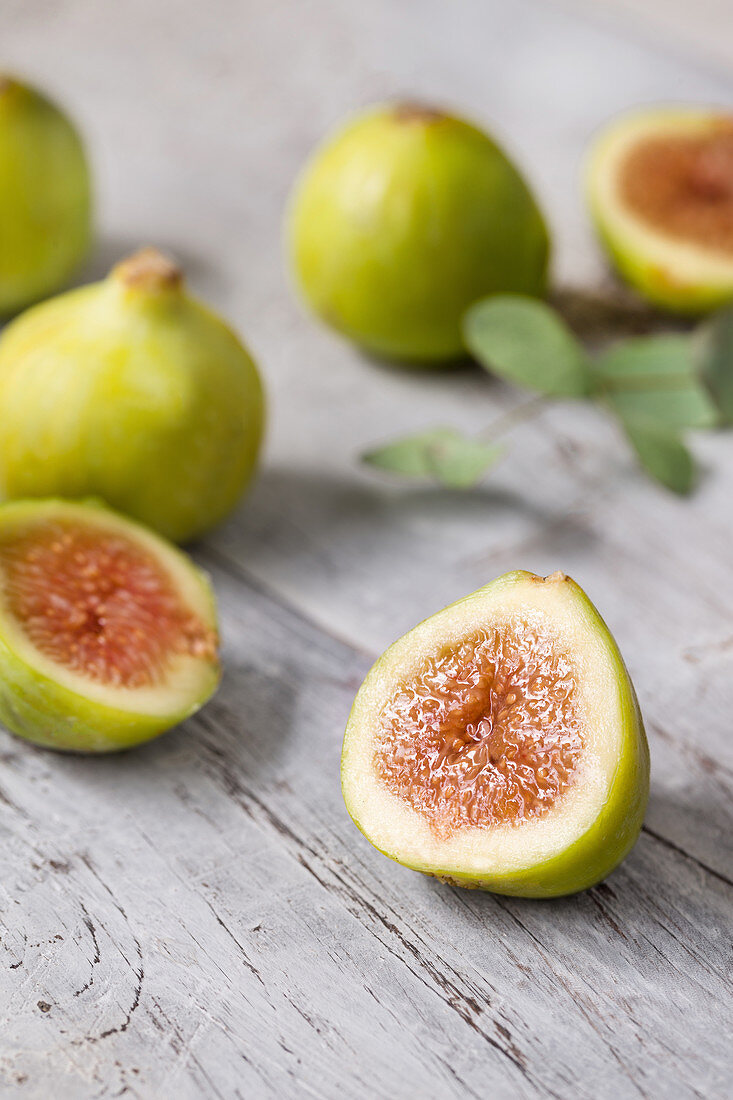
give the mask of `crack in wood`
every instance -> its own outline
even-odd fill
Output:
[[[354,657],[365,657],[372,664],[376,654],[358,648],[353,642],[327,629],[323,625],[304,614],[301,610],[252,576],[238,563],[229,558],[225,552],[207,547],[204,556],[224,572],[248,586],[259,594],[274,602],[291,616],[346,650]],[[723,883],[733,887],[732,880],[688,852],[683,848],[644,825],[643,830],[683,858],[687,859]]]
[[[577,995],[558,972],[547,955],[545,946],[524,923],[513,910],[507,900],[497,897],[497,901],[499,905],[533,941],[545,960],[546,964],[556,979],[570,995],[591,1028],[599,1037],[608,1051],[622,1070],[642,1100],[646,1100],[647,1095],[635,1079],[629,1068],[611,1042],[601,1033],[596,1022],[591,1014],[582,1003]]]
[[[119,953],[125,961],[134,975],[136,980],[131,1004],[129,1009],[125,1010],[122,1022],[114,1027],[108,1028],[96,1035],[87,1034],[85,1038],[87,1042],[94,1043],[104,1040],[114,1035],[126,1032],[130,1025],[133,1016],[140,1004],[144,977],[143,955],[140,941],[131,928],[126,912],[107,883],[102,879],[88,854],[81,854],[80,858],[82,862],[109,896],[114,906],[122,917],[129,931],[134,944],[137,956],[137,965],[133,965],[118,945]],[[97,954],[100,955],[95,932],[94,941],[97,946]]]
[[[692,863],[711,876],[729,887],[733,887],[733,880],[722,873],[716,870],[674,842],[660,834],[645,823],[642,827],[642,832],[651,837],[671,851],[679,855],[688,861]]]
[[[626,935],[617,923],[611,916],[606,908],[602,903],[597,895],[599,890],[596,886],[587,891],[588,897],[595,906],[603,919],[611,927],[612,931],[626,941]]]
[[[91,987],[94,983],[94,968],[100,961],[101,955],[95,927],[83,901],[79,900],[79,904],[83,914],[83,922],[90,934],[94,948],[94,957],[90,960],[91,966],[91,972],[89,980],[77,990],[74,991],[73,996],[78,997]]]
[[[206,896],[202,895],[202,899],[212,914],[217,923],[227,934],[240,952],[244,964],[249,971],[253,975],[263,988],[266,988],[266,984],[260,973],[250,959],[243,945],[236,937],[232,931],[216,911],[212,903]]]
[[[434,985],[408,964],[408,968],[479,1036],[512,1063],[527,1080],[536,1083],[528,1070],[526,1056],[507,1035],[504,1026],[492,1020],[493,1025],[504,1039],[504,1043],[487,1032],[477,1021],[486,1011],[476,998],[481,995],[474,989],[469,992],[458,985],[422,954],[397,925],[379,911],[377,906],[355,890],[334,867],[329,865],[318,851],[301,838],[260,799],[230,772],[219,772],[218,777],[231,797],[235,798],[247,815],[253,818],[253,809],[295,849],[294,857],[319,883],[326,891],[339,894],[352,914],[360,920],[366,912],[374,923],[383,927],[413,958],[420,969],[431,978]],[[206,745],[213,757],[221,764],[227,755],[207,741]],[[389,940],[380,940],[394,957],[406,964],[405,958],[393,948]],[[314,864],[333,877],[334,883],[329,883],[315,868]],[[462,977],[452,970],[455,979],[462,981]],[[487,998],[486,1007],[491,1007]]]

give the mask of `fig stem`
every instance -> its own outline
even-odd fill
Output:
[[[605,393],[630,391],[638,392],[672,390],[680,388],[690,383],[690,375],[679,373],[663,375],[641,374],[619,379],[606,378],[599,381],[598,390],[601,395]]]
[[[119,262],[112,270],[112,275],[128,289],[136,288],[150,292],[161,292],[167,290],[177,290],[181,285],[183,277],[182,273],[175,263],[157,249],[147,246]]]

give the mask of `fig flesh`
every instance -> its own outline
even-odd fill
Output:
[[[81,139],[68,117],[43,95],[13,79],[0,75],[0,315],[6,316],[59,289],[68,279],[84,257],[91,238],[91,196],[90,175]]]
[[[378,849],[399,863],[458,885],[529,897],[559,896],[583,890],[602,880],[626,856],[640,832],[648,794],[649,762],[645,733],[633,687],[609,629],[578,585],[559,572],[544,579],[519,570],[505,575],[423,622],[389,648],[371,670],[356,697],[346,731],[342,759],[342,787],[347,808],[357,826]]]
[[[733,114],[716,111],[687,108],[660,108],[638,112],[615,121],[599,135],[591,150],[587,167],[587,191],[591,212],[600,235],[619,273],[646,298],[662,308],[686,314],[701,314],[733,300]]]
[[[0,506],[0,721],[16,734],[39,745],[67,751],[104,753],[129,747],[157,736],[194,712],[215,692],[219,679],[215,602],[206,578],[183,553],[147,529],[97,504],[55,500],[13,502]]]
[[[473,302],[489,294],[507,292],[541,295],[545,289],[549,245],[546,227],[534,199],[519,172],[490,137],[466,121],[414,103],[377,107],[351,121],[312,156],[294,190],[289,217],[290,248],[296,277],[305,299],[320,318],[376,356],[424,364],[447,362],[465,353],[459,325],[464,312]]]
[[[222,320],[185,292],[180,271],[157,251],[148,248],[118,265],[106,280],[64,294],[30,309],[11,323],[0,338],[0,493],[7,499],[55,496],[74,498],[98,497],[179,543],[194,538],[216,524],[232,510],[252,476],[260,448],[263,422],[263,393],[257,368],[246,349]]]

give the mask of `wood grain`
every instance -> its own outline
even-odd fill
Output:
[[[560,404],[512,434],[512,451],[485,487],[464,495],[393,484],[358,467],[358,450],[415,428],[447,422],[478,430],[518,397],[474,370],[420,377],[370,364],[303,316],[292,298],[278,244],[286,190],[309,147],[348,108],[403,91],[456,104],[499,130],[533,178],[556,230],[558,279],[578,292],[616,296],[584,219],[577,168],[585,141],[600,119],[635,102],[669,97],[731,101],[733,84],[698,61],[654,50],[631,26],[621,33],[539,0],[373,3],[180,3],[132,1],[115,9],[86,0],[9,2],[0,15],[3,50],[12,68],[33,75],[67,102],[90,136],[99,183],[101,240],[90,274],[147,240],[168,248],[186,264],[193,287],[234,320],[264,367],[272,422],[263,473],[237,515],[195,551],[214,579],[221,605],[227,670],[221,692],[200,715],[157,743],[113,759],[73,758],[42,752],[0,733],[0,1092],[24,1098],[294,1097],[511,1098],[728,1097],[732,1078],[733,757],[730,734],[733,673],[733,440],[723,435],[694,441],[706,471],[698,494],[685,503],[665,495],[638,476],[612,426],[594,411]],[[354,693],[376,654],[414,622],[508,568],[571,572],[601,608],[622,648],[640,695],[652,747],[653,785],[646,827],[632,855],[608,882],[574,899],[535,903],[451,889],[392,864],[371,848],[350,823],[339,793],[340,739]]]

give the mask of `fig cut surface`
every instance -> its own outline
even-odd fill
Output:
[[[537,897],[570,893],[589,887],[607,875],[632,847],[641,826],[648,792],[648,750],[634,690],[612,636],[581,588],[561,573],[544,579],[519,570],[504,576],[424,622],[393,645],[371,670],[355,700],[343,745],[342,782],[345,801],[354,821],[376,847],[401,863],[457,884]]]
[[[663,307],[689,314],[706,312],[733,299],[733,113],[680,107],[645,110],[616,120],[602,132],[592,147],[588,163],[587,187],[591,211],[602,238],[621,274],[651,301]]]
[[[620,186],[622,198],[633,213],[663,234],[733,258],[733,115],[730,121],[700,136],[667,134],[641,141],[631,148],[622,164]]]
[[[142,526],[100,506],[87,503],[49,500],[11,503],[0,506],[0,718],[11,730],[39,744],[79,751],[109,751],[149,739],[193,712],[214,691],[219,679],[218,642],[213,597],[205,578],[180,551]]]
[[[30,643],[44,656],[75,673],[82,674],[99,683],[127,688],[149,687],[163,682],[174,654],[215,654],[214,633],[185,603],[154,555],[114,530],[94,530],[60,518],[38,528],[31,528],[9,539],[0,534],[0,567],[8,612],[22,625]]]

